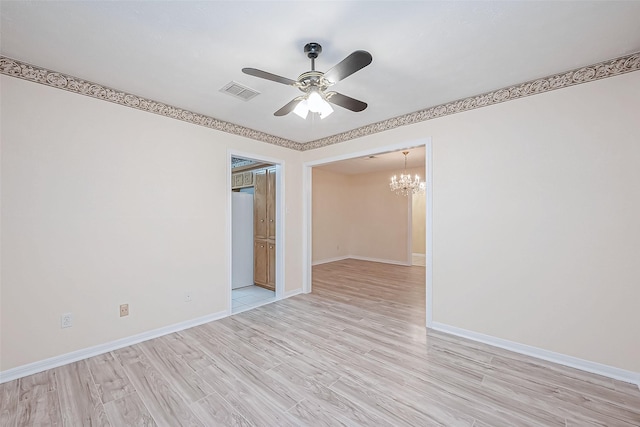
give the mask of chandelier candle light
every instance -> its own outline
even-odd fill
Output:
[[[407,159],[408,151],[404,151],[402,152],[405,157],[404,162],[404,173],[401,172],[399,180],[395,174],[391,179],[390,189],[398,195],[406,196],[419,193],[425,191],[426,183],[420,181],[420,177],[416,174],[414,179],[406,172],[407,168]]]

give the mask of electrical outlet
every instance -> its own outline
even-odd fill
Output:
[[[66,314],[62,314],[60,319],[61,321],[61,328],[67,328],[72,327],[73,319],[72,313],[64,313]]]
[[[121,304],[120,307],[120,317],[128,316],[129,314],[129,305],[127,304]]]
[[[184,295],[184,301],[187,302],[191,302],[192,300],[192,293],[190,291],[186,291]]]

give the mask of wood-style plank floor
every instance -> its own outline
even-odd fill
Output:
[[[313,267],[313,294],[298,296],[194,328],[0,385],[0,423],[1,427],[48,425],[75,426],[392,426],[640,426],[640,391],[637,386],[579,371],[444,334],[425,330],[424,267],[406,267],[351,260],[347,260]]]

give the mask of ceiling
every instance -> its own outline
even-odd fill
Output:
[[[304,143],[429,107],[640,51],[640,1],[555,2],[497,1],[253,1],[128,1],[51,1],[45,2],[1,1],[0,48],[2,55],[287,139]],[[335,85],[334,90],[369,103],[368,109],[358,114],[338,107],[324,120],[310,116],[306,121],[293,114],[276,118],[273,113],[301,93],[295,88],[242,74],[242,67],[257,68],[294,79],[311,67],[302,47],[313,40],[324,47],[315,67],[324,72],[355,50],[363,49],[373,54],[372,64]],[[232,80],[256,90],[261,94],[246,102],[218,91]]]
[[[404,159],[403,150],[392,152],[387,152],[357,157],[316,166],[313,168],[341,174],[352,175],[385,171],[389,171],[391,175],[400,174],[404,167]],[[408,149],[409,153],[407,156],[407,168],[425,168],[425,146],[420,146]]]

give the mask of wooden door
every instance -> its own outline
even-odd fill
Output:
[[[266,286],[268,282],[268,266],[269,262],[268,251],[268,247],[267,242],[263,240],[264,241],[254,241],[254,283],[257,285]]]
[[[268,223],[267,232],[267,238],[275,241],[276,235],[276,169],[271,169],[267,171],[267,190],[266,207]]]
[[[266,244],[269,246],[267,247],[268,268],[267,285],[270,289],[275,291],[275,286],[276,278],[275,280],[276,266],[276,254],[275,243],[270,242]]]
[[[275,204],[276,188],[276,177],[275,168],[270,169],[264,169],[256,171],[254,177],[254,283],[259,286],[264,287],[271,290],[275,290],[275,246],[276,224]]]
[[[268,186],[266,170],[255,171],[254,184],[254,239],[266,239],[268,231],[267,206],[268,192]]]

